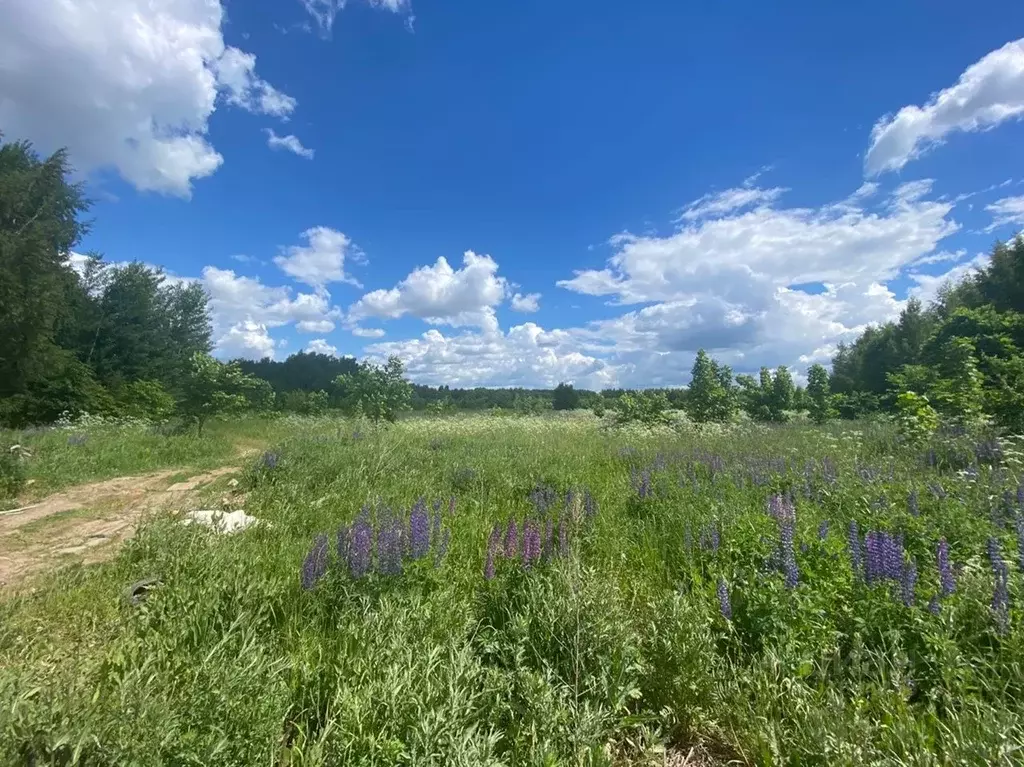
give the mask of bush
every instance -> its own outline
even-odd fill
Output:
[[[669,403],[665,394],[661,392],[654,393],[648,392],[626,392],[621,396],[616,404],[616,424],[638,423],[645,426],[653,426],[670,423],[671,419],[668,413]]]
[[[0,501],[16,497],[25,484],[25,475],[22,457],[19,449],[0,445]]]
[[[158,381],[135,381],[121,386],[116,395],[116,401],[118,410],[121,415],[142,420],[163,421],[171,417],[175,409],[175,401],[172,395],[168,393]]]

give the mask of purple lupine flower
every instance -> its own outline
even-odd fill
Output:
[[[937,549],[937,563],[940,579],[940,587],[942,597],[947,597],[953,594],[956,588],[954,573],[950,561],[950,554],[948,542],[944,538],[939,541]]]
[[[885,573],[887,578],[894,581],[900,580],[902,575],[904,563],[904,554],[903,537],[902,533],[895,536],[883,533],[885,545]]]
[[[880,533],[876,531],[867,531],[864,538],[864,572],[865,580],[869,585],[877,580],[884,577],[884,545]]]
[[[822,541],[828,537],[829,529],[829,522],[827,519],[820,521],[818,529],[818,539]]]
[[[311,549],[303,561],[300,578],[302,589],[311,590],[321,578],[325,575],[327,567],[329,543],[326,535],[318,534],[315,538]]]
[[[507,525],[504,542],[504,556],[509,559],[517,557],[519,553],[519,533],[516,521],[510,517]]]
[[[652,494],[651,473],[649,469],[645,469],[640,471],[634,468],[631,471],[631,484],[638,497],[642,500],[649,498]]]
[[[261,461],[262,467],[272,470],[277,467],[279,460],[279,454],[272,451],[268,451],[263,454]]]
[[[907,504],[908,512],[915,517],[919,515],[919,502],[917,490],[913,490],[908,494]]]
[[[596,516],[598,509],[597,501],[591,493],[589,489],[584,489],[583,504],[584,515],[588,520],[592,520]]]
[[[524,522],[523,529],[523,555],[522,557],[523,567],[527,569],[540,560],[541,552],[541,539],[539,527],[534,520],[529,519]]]
[[[379,509],[376,544],[377,558],[377,569],[383,575],[400,575],[403,569],[402,564],[404,549],[404,520],[397,514],[386,508]]]
[[[529,499],[534,506],[538,514],[544,515],[558,499],[558,494],[555,489],[547,485],[536,485],[529,495]],[[567,505],[571,499],[567,496]]]
[[[363,507],[361,513],[353,523],[349,531],[348,562],[351,576],[355,579],[361,578],[369,571],[371,564],[373,530],[369,520],[369,511],[367,507]]]
[[[1018,559],[1018,566],[1024,572],[1024,511],[1019,511],[1014,518],[1014,523],[1017,537]]]
[[[788,520],[780,524],[780,554],[781,564],[785,577],[785,581],[787,588],[791,589],[795,588],[799,580],[799,571],[796,561],[794,547],[794,521]]]
[[[927,607],[928,611],[934,615],[939,615],[941,611],[941,606],[939,601],[939,597],[936,595],[931,598]]]
[[[713,522],[703,528],[700,535],[699,544],[702,549],[717,552],[720,544],[720,534],[717,527],[717,522]]]
[[[717,585],[717,593],[721,615],[727,620],[731,620],[732,616],[732,611],[727,583],[723,577],[719,577]]]
[[[409,539],[410,543],[410,556],[414,559],[420,559],[428,553],[430,545],[430,525],[429,514],[423,499],[419,499],[412,508],[410,515]]]
[[[901,583],[902,599],[905,606],[912,607],[915,601],[915,591],[918,576],[916,562],[914,559],[910,559],[904,566],[902,574]]]
[[[1009,604],[1008,581],[1009,572],[1006,563],[1002,557],[999,542],[993,537],[989,537],[987,544],[987,550],[994,576],[994,588],[991,609],[1000,633],[1005,633],[1009,627]]]
[[[855,577],[863,574],[864,565],[862,554],[862,545],[856,520],[851,520],[849,524],[847,540],[848,548],[852,569]]]
[[[495,558],[501,553],[502,527],[499,522],[494,524],[488,542],[484,571],[485,580],[492,580],[495,573]]]

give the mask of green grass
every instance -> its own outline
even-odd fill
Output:
[[[0,760],[21,765],[31,752],[42,763],[248,765],[657,765],[661,750],[701,743],[721,759],[760,764],[1012,764],[1021,762],[1024,731],[1019,712],[1024,685],[1024,581],[1016,566],[1016,541],[1002,498],[1020,482],[1020,457],[1010,451],[996,470],[983,463],[976,475],[955,473],[974,458],[970,442],[945,441],[932,468],[900,448],[886,427],[743,427],[696,432],[603,431],[589,418],[474,418],[408,420],[380,433],[329,419],[220,425],[193,448],[208,458],[243,439],[267,439],[281,458],[273,470],[248,459],[246,512],[271,523],[227,539],[156,519],[107,564],[63,569],[39,582],[37,591],[0,602]],[[445,559],[406,562],[402,575],[352,578],[337,560],[311,591],[300,587],[300,568],[315,536],[353,521],[364,504],[407,510],[416,500],[454,497],[457,510],[442,519],[452,538]],[[530,491],[538,484],[593,493],[600,510],[574,527],[571,553],[524,571],[518,562],[499,559],[493,581],[482,577],[491,526],[531,515]],[[915,602],[908,608],[888,585],[868,586],[851,574],[845,532],[852,518],[864,529],[900,531],[919,571]],[[791,590],[765,562],[778,545],[779,525],[764,511],[769,494],[790,485],[796,493],[798,586]],[[994,579],[985,551],[993,535],[1010,565],[1010,628],[1003,634],[990,610]],[[956,591],[934,616],[925,607],[938,587],[934,550],[944,536],[961,570]],[[119,600],[125,585],[152,574],[162,583],[140,607]],[[652,468],[653,497],[640,499],[631,485],[630,472]],[[722,541],[716,552],[699,546],[701,532],[715,523]],[[731,599],[732,620],[722,617],[716,590],[721,579]],[[920,515],[907,511],[909,491],[918,491]],[[816,461],[806,497],[803,467]],[[835,465],[836,482],[829,481],[821,460]],[[940,483],[948,495],[936,498],[928,484]],[[828,519],[829,534],[819,541],[819,521]]]

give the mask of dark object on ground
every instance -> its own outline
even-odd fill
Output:
[[[139,605],[147,596],[152,587],[161,583],[161,579],[157,576],[153,576],[136,581],[124,590],[123,595],[126,602],[130,605]]]

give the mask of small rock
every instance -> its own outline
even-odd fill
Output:
[[[200,524],[220,532],[231,534],[247,528],[259,522],[257,518],[251,516],[240,510],[225,512],[217,510],[197,510],[188,512],[183,524]]]
[[[232,478],[232,479],[228,481],[227,486],[231,488],[237,487],[239,484],[239,482],[237,478]]]

